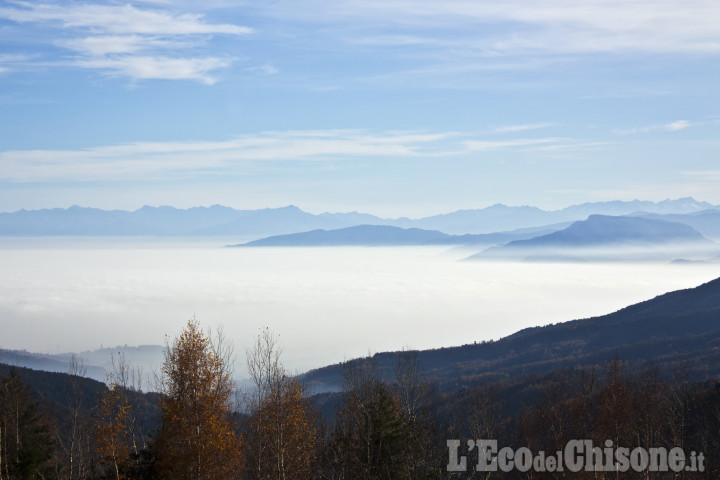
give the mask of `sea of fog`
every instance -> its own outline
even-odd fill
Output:
[[[265,325],[280,336],[285,366],[297,372],[374,352],[410,347],[421,349],[457,345],[502,337],[523,328],[603,314],[669,291],[696,286],[720,275],[719,265],[652,263],[556,263],[460,262],[461,255],[448,247],[223,248],[224,241],[181,242],[105,239],[3,239],[0,243],[0,348],[52,353],[91,350],[102,346],[160,344],[177,334],[193,314],[205,327],[221,325],[239,353],[238,374],[244,370],[244,350]]]

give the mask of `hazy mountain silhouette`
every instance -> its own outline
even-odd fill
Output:
[[[589,259],[623,257],[623,252],[632,252],[632,254],[675,255],[687,249],[699,249],[703,251],[716,251],[714,244],[688,225],[642,217],[624,216],[620,217],[600,215],[591,215],[587,220],[575,222],[565,229],[531,239],[512,241],[503,246],[494,247],[469,257],[470,260],[493,258],[504,258]]]
[[[133,212],[117,210],[108,211],[74,206],[67,209],[21,210],[16,213],[0,213],[0,235],[51,236],[55,235],[90,236],[172,235],[186,235],[195,230],[230,221],[249,213],[221,206],[215,205],[211,207],[197,207],[184,210],[166,206],[158,207],[145,206]]]
[[[720,278],[696,287],[667,293],[606,315],[525,329],[499,340],[413,352],[429,380],[438,383],[443,391],[455,390],[482,383],[512,378],[522,375],[550,372],[562,368],[602,364],[617,354],[633,366],[653,365],[665,373],[685,363],[694,365],[697,378],[720,377]],[[27,366],[39,370],[64,371],[68,368],[62,357],[4,350],[0,352],[0,363]],[[363,361],[358,359],[309,371],[301,376],[312,392],[339,390],[345,365]],[[135,364],[133,353],[156,358],[163,348],[158,346],[142,347],[114,347],[86,353],[101,359],[120,349]],[[408,352],[386,352],[373,355],[382,376],[391,380],[397,359]],[[93,378],[101,373],[93,371]]]
[[[522,228],[534,228],[586,219],[591,214],[624,215],[639,213],[652,214],[692,214],[714,207],[707,203],[686,198],[655,203],[641,201],[588,203],[554,211],[546,211],[535,207],[495,205],[482,209],[464,210],[416,219],[403,218],[389,219],[359,212],[311,214],[293,206],[255,210],[237,210],[219,205],[182,209],[166,206],[156,207],[146,206],[134,211],[113,210],[109,211],[75,206],[65,209],[22,210],[11,213],[0,213],[0,235],[11,236],[139,236],[143,235],[164,236],[189,236],[193,235],[214,236],[247,235],[263,236],[303,232],[319,229],[329,230],[361,225],[382,225],[440,231],[447,234],[484,234],[510,231]]]
[[[668,293],[603,316],[526,329],[499,340],[416,352],[418,361],[430,380],[439,382],[444,390],[451,390],[474,384],[498,380],[522,374],[549,372],[558,368],[600,364],[617,355],[635,365],[653,364],[663,371],[670,371],[670,366],[689,361],[703,372],[697,372],[705,378],[720,375],[720,321],[720,278],[697,287]],[[336,390],[341,383],[345,364],[337,364],[313,370],[300,377],[317,391]],[[404,352],[384,352],[373,356],[384,378],[392,378],[396,361]]]
[[[282,235],[272,236],[232,246],[237,247],[267,247],[272,246],[295,247],[342,246],[383,246],[458,245],[468,247],[493,245],[505,243],[516,240],[532,238],[538,235],[549,233],[561,229],[564,224],[550,226],[524,229],[519,229],[515,231],[486,234],[449,235],[435,230],[426,230],[414,228],[407,229],[391,226],[369,225],[362,225],[333,230],[318,229],[313,231]]]
[[[414,228],[406,229],[390,226],[362,225],[334,230],[324,230],[320,229],[301,233],[273,236],[236,246],[252,247],[267,246],[385,246],[410,245],[425,245],[435,242],[443,242],[453,237],[438,231],[423,230]]]
[[[527,240],[515,241],[506,245],[507,247],[548,246],[587,246],[602,245],[631,242],[646,243],[693,242],[707,241],[701,234],[691,227],[683,224],[637,217],[622,217],[599,215],[591,215],[587,220],[575,222],[566,229],[546,235]]]
[[[164,347],[157,345],[126,346],[108,347],[74,354],[86,370],[86,377],[105,383],[108,373],[114,372],[113,356],[116,362],[121,355],[135,367],[141,368],[145,376],[159,369],[164,359]],[[14,350],[0,349],[0,363],[15,366],[50,372],[67,373],[73,353],[49,354],[27,352],[23,350]]]
[[[396,226],[439,230],[451,234],[460,234],[467,233],[474,234],[513,230],[520,228],[535,227],[565,222],[583,220],[594,214],[613,215],[611,216],[627,215],[638,212],[662,214],[693,213],[708,209],[715,208],[710,203],[697,201],[692,198],[682,198],[675,200],[667,200],[655,203],[647,201],[615,201],[588,203],[571,206],[560,210],[548,211],[529,206],[521,206],[511,207],[500,204],[481,209],[461,210],[455,212],[427,217],[415,220],[407,219],[397,219],[391,223]]]
[[[691,226],[704,236],[713,239],[720,239],[720,210],[714,209],[710,209],[694,213],[684,214],[656,214],[642,213],[636,215],[646,218],[680,223]]]
[[[259,235],[291,233],[313,229],[331,229],[340,228],[352,225],[361,218],[367,221],[383,222],[380,218],[369,215],[327,214],[316,215],[305,212],[295,206],[287,206],[282,208],[258,210],[247,214],[231,222],[195,230],[191,234],[198,235],[212,235],[217,236],[240,235]]]

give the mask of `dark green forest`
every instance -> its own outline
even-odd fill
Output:
[[[378,354],[313,371],[298,377],[289,374],[282,365],[277,337],[265,329],[245,355],[253,387],[239,392],[233,383],[232,342],[227,338],[202,331],[194,318],[166,348],[165,361],[152,392],[142,392],[131,367],[120,358],[107,385],[82,377],[82,365],[72,364],[68,374],[49,373],[0,364],[0,479],[195,479],[214,478],[271,479],[514,479],[575,478],[611,479],[720,478],[720,382],[720,279],[699,287],[667,294],[605,316],[524,330],[502,340],[428,351],[407,351]],[[612,471],[619,461],[612,460],[608,471],[476,471],[475,466],[485,461],[475,443],[481,440],[497,440],[497,446],[556,454],[574,440],[587,440],[600,447],[683,449],[687,464],[703,471]],[[447,470],[461,458],[465,461],[463,469]]]

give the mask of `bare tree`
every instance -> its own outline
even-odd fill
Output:
[[[95,424],[96,451],[104,463],[110,467],[116,479],[125,478],[124,471],[128,469],[133,459],[138,460],[142,449],[146,446],[139,424],[137,406],[138,398],[141,394],[142,382],[142,371],[141,367],[133,368],[123,353],[119,353],[117,357],[112,355],[111,360],[113,370],[107,377],[108,388],[102,392],[97,408],[97,414]]]
[[[67,372],[70,377],[69,406],[69,422],[66,435],[59,435],[59,443],[64,454],[66,468],[63,476],[69,480],[83,480],[91,476],[94,463],[92,456],[92,437],[91,433],[92,427],[87,408],[83,402],[82,380],[86,374],[86,368],[82,360],[74,354],[71,357]]]
[[[277,336],[272,334],[266,327],[259,334],[252,348],[246,352],[249,372],[255,388],[248,394],[247,407],[251,417],[248,444],[248,454],[252,467],[249,473],[253,478],[286,480],[312,478],[315,473],[315,463],[318,438],[316,415],[304,395],[303,387],[297,380],[290,377],[280,361],[281,350]]]

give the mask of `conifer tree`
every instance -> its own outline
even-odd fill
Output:
[[[52,470],[52,462],[55,452],[55,445],[45,418],[39,413],[37,402],[31,402],[29,388],[20,379],[14,368],[5,378],[0,379],[0,479],[5,480],[47,478]]]

